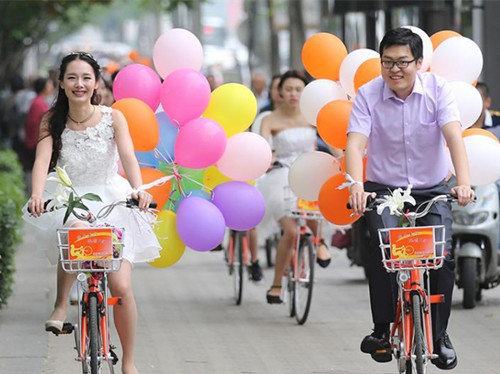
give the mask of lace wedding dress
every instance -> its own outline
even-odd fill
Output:
[[[65,128],[62,134],[62,147],[57,165],[65,169],[73,184],[75,190],[80,197],[89,192],[96,193],[103,201],[97,202],[86,200],[82,201],[95,215],[104,206],[119,200],[124,200],[132,189],[128,181],[118,174],[118,162],[119,158],[114,136],[112,109],[104,106],[99,106],[102,116],[98,124],[81,131],[77,131]],[[125,228],[125,244],[122,257],[132,263],[150,261],[158,257],[161,248],[151,226],[151,219],[148,215],[137,210],[118,206],[113,211],[102,223]],[[36,244],[39,249],[44,250],[51,263],[57,263],[58,255],[56,229],[62,227],[65,208],[43,214],[39,217],[34,217],[27,213],[27,203],[23,209],[23,219],[38,229],[36,233]],[[55,194],[60,194],[62,188],[60,184],[54,181],[47,181],[44,197],[46,200],[53,199]],[[76,220],[72,215],[65,226],[71,226]]]
[[[285,216],[290,207],[287,206],[285,200],[285,189],[288,185],[288,174],[290,166],[297,157],[304,153],[316,150],[316,131],[314,128],[301,126],[288,128],[279,132],[272,138],[275,154],[275,160],[283,167],[275,168],[258,180],[256,185],[264,197],[266,204],[266,212],[264,217],[258,227],[259,239],[261,241],[280,230],[279,225],[279,220]]]

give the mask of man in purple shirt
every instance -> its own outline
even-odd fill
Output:
[[[470,187],[467,157],[462,139],[459,114],[452,92],[444,80],[430,73],[419,74],[423,56],[422,39],[408,28],[399,28],[387,32],[380,44],[382,75],[361,87],[355,99],[349,122],[346,156],[346,170],[354,181],[350,186],[350,202],[355,214],[364,214],[367,196],[388,194],[393,188],[413,186],[412,193],[418,204],[435,196],[451,192],[446,181],[448,170],[445,154],[445,139],[449,148],[456,174],[458,185],[451,190],[460,205],[465,205],[473,199],[474,194]],[[365,212],[371,236],[369,252],[368,274],[374,331],[361,342],[361,350],[379,362],[386,362],[392,359],[389,341],[389,326],[394,319],[397,297],[395,275],[387,273],[382,265],[377,232],[378,227],[397,227],[397,217],[390,215],[387,208],[380,216],[376,211]],[[451,300],[454,283],[454,263],[451,254],[451,207],[449,203],[439,201],[432,209],[428,215],[419,221],[417,225],[445,225],[447,241],[445,265],[439,270],[431,272],[431,293],[445,294],[445,302],[432,306],[434,351],[439,357],[432,362],[441,369],[453,369],[457,363],[457,357],[446,331],[451,308]],[[367,146],[366,183],[362,183],[363,167],[362,158]]]

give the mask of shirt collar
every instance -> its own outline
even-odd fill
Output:
[[[413,89],[409,96],[410,96],[414,93],[422,95],[424,95],[424,91],[421,79],[420,74],[417,73]],[[394,92],[388,86],[384,80],[383,93],[383,101],[385,101],[391,98],[398,98]]]

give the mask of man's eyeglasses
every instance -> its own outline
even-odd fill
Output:
[[[410,63],[411,63],[417,60],[415,59],[411,60],[397,60],[399,61],[383,60],[381,61],[382,67],[386,69],[391,69],[395,66],[396,66],[401,69],[404,69],[408,67]]]

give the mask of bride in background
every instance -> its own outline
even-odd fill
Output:
[[[308,123],[301,113],[299,107],[300,96],[307,82],[306,77],[298,71],[290,70],[281,76],[278,89],[282,99],[281,105],[263,119],[260,133],[267,140],[271,139],[275,153],[275,160],[272,170],[259,180],[257,186],[264,196],[266,203],[266,215],[258,227],[259,235],[266,237],[275,232],[280,227],[283,233],[277,248],[274,279],[272,284],[266,296],[267,302],[272,304],[281,303],[281,282],[285,268],[290,260],[298,230],[296,221],[286,215],[289,208],[286,206],[284,189],[288,184],[288,174],[289,168],[295,159],[302,154],[316,150],[316,128]],[[317,255],[317,262],[323,267],[327,267],[331,260],[328,249],[322,240],[318,248]],[[316,222],[309,221],[308,225],[315,234],[316,232]]]

